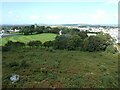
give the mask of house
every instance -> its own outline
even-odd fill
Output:
[[[0,34],[2,34],[6,32],[4,30],[0,30]]]
[[[60,30],[59,33],[59,35],[62,35],[62,30]]]
[[[19,32],[21,30],[15,29],[14,32]]]
[[[96,36],[98,34],[94,33],[87,33],[88,36]]]

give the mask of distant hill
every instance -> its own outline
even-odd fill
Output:
[[[44,24],[40,23],[42,24],[36,24],[39,26],[88,26],[95,27],[98,26],[96,27],[103,26],[115,27],[119,27],[118,26],[117,24]],[[0,26],[4,27],[9,26],[24,26],[35,25],[33,24],[2,24],[4,25],[0,25]]]

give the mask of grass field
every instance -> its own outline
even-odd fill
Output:
[[[3,87],[18,87],[26,88],[24,87],[35,88],[39,87],[44,88],[50,88],[54,87],[65,88],[75,87],[90,88],[113,88],[118,87],[118,56],[117,54],[113,54],[102,52],[92,52],[72,51],[59,50],[51,51],[47,50],[44,48],[26,48],[22,49],[20,48],[6,52],[3,52],[3,58],[2,62],[3,68]],[[16,74],[20,75],[20,80],[17,82],[13,84],[11,82],[9,79],[11,74]],[[23,60],[26,61],[27,65],[26,67],[20,67],[21,63]],[[11,66],[9,65],[12,63],[13,63],[15,62],[19,65]]]
[[[12,41],[16,41],[14,42],[18,41],[26,43],[33,40],[40,40],[42,43],[46,41],[54,40],[56,36],[56,34],[44,33],[44,34],[30,35],[26,36],[24,35],[16,36],[6,37],[1,39],[0,42],[0,46],[6,44],[4,43],[8,43],[6,42],[10,40]]]

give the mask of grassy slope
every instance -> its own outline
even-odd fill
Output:
[[[26,48],[24,49],[18,49],[3,53],[3,87],[13,87],[13,86],[9,80],[9,76],[13,73],[21,75],[20,76],[20,81],[19,81],[15,84],[17,88],[18,87],[89,87],[87,88],[94,87],[98,87],[96,88],[105,87],[117,87],[118,73],[118,55],[116,54],[111,54],[103,52],[95,52],[91,53],[89,52],[71,51],[57,50],[53,52],[47,51],[43,49],[37,48]],[[31,65],[26,68],[21,68],[18,66],[10,68],[8,65],[11,62],[15,61],[19,63],[23,60],[26,60],[29,65]]]
[[[27,36],[22,35],[18,36],[14,36],[2,38],[2,40],[0,40],[0,45],[5,45],[3,44],[8,43],[6,42],[10,40],[14,41],[18,41],[27,43],[28,42],[34,40],[40,40],[42,42],[53,40],[55,39],[56,35],[56,34],[45,33],[45,34],[29,35]]]

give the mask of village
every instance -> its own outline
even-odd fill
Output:
[[[55,26],[51,25],[50,27],[63,27],[72,28],[76,28],[80,30],[81,31],[88,31],[88,33],[89,31],[88,36],[97,35],[95,34],[101,32],[106,33],[110,35],[111,35],[112,38],[115,39],[116,43],[118,43],[119,39],[118,40],[119,36],[117,35],[119,35],[118,31],[118,27],[114,27],[106,26],[102,27],[104,26],[93,26],[95,27],[91,26]],[[3,36],[10,36],[11,34],[14,35],[11,33],[19,33],[20,31],[20,29],[14,28],[14,30],[12,29],[7,30],[1,29],[0,32],[0,38]],[[58,33],[61,35],[62,34],[62,30]],[[33,25],[36,26],[37,26],[37,24]]]
[[[119,19],[118,0],[99,0],[93,1],[85,0],[81,1],[77,0],[69,1],[65,0],[64,2],[60,0],[58,1],[51,0],[47,1],[33,0],[16,1],[6,0],[7,1],[2,0],[1,16],[2,16],[0,24],[0,44],[1,50],[0,48],[1,54],[1,85],[2,89],[19,89],[17,88],[24,89],[45,89],[49,88],[54,90],[67,88],[73,89],[71,88],[82,89],[86,88],[95,89],[99,88],[104,89],[111,89],[119,90],[119,72],[118,68],[119,60],[118,58],[120,54],[120,40]]]

